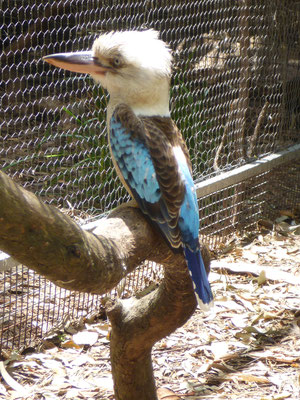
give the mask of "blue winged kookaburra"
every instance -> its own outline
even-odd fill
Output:
[[[44,57],[45,61],[58,67],[75,72],[89,74],[109,92],[110,97],[107,112],[107,122],[109,141],[112,158],[117,172],[125,186],[147,218],[159,229],[174,252],[183,252],[192,278],[198,302],[201,306],[208,306],[213,298],[200,250],[198,235],[199,227],[199,213],[190,160],[187,148],[180,132],[170,117],[169,104],[169,94],[172,58],[170,50],[165,43],[158,38],[158,33],[152,30],[134,31],[114,32],[101,35],[94,43],[91,51],[83,52],[55,54]]]

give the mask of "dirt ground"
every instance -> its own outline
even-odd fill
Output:
[[[234,239],[223,248],[217,259],[213,261],[210,279],[215,297],[214,306],[211,311],[205,314],[198,309],[186,324],[168,337],[156,344],[153,350],[153,365],[160,399],[168,400],[185,399],[193,400],[198,399],[256,399],[263,400],[300,399],[300,225],[291,225],[282,220],[275,230],[269,231],[261,227],[255,232]],[[82,330],[70,325],[65,331],[48,338],[37,351],[21,355],[12,353],[7,360],[1,363],[0,399],[14,400],[19,399],[43,400],[68,399],[114,399],[109,360],[109,322],[97,320],[85,323]]]

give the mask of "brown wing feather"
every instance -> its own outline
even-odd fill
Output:
[[[151,119],[152,123],[156,125],[160,130],[162,132],[166,135],[172,146],[180,146],[186,158],[190,170],[192,173],[192,167],[190,159],[189,152],[184,139],[180,131],[173,120],[171,118],[167,117],[161,117],[155,116],[157,117],[151,117]],[[144,120],[150,117],[144,117],[143,120]]]
[[[169,118],[165,117],[144,117],[138,118],[126,104],[121,104],[117,106],[114,114],[123,127],[135,137],[144,142],[148,149],[156,172],[156,177],[159,184],[164,202],[168,211],[169,216],[167,222],[170,228],[170,232],[172,246],[177,247],[181,245],[180,233],[178,227],[178,221],[180,208],[183,202],[185,191],[184,185],[181,179],[180,174],[173,150],[173,146],[180,146],[187,157],[188,162],[190,166],[188,152],[180,132],[173,121]]]
[[[142,118],[145,128],[146,145],[150,152],[157,175],[158,182],[161,188],[163,197],[165,201],[170,214],[178,217],[179,211],[182,204],[185,192],[184,186],[180,177],[177,162],[174,155],[172,144],[166,134],[161,130],[159,125],[155,121],[150,118],[144,117],[146,118]]]

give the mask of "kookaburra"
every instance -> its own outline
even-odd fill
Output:
[[[107,126],[111,155],[118,174],[126,188],[138,204],[143,213],[162,234],[174,252],[183,252],[193,281],[196,296],[200,305],[206,306],[212,301],[213,297],[200,251],[199,240],[199,211],[188,150],[179,130],[170,116],[169,103],[169,95],[172,59],[170,50],[166,44],[158,38],[158,33],[152,30],[145,31],[133,31],[113,32],[101,35],[94,43],[91,51],[56,54],[44,57],[45,61],[58,67],[75,72],[89,74],[108,91],[110,96],[107,112]]]

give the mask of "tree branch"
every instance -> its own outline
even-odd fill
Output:
[[[165,274],[164,279],[160,285],[155,291],[140,299],[133,298],[125,300],[118,300],[108,308],[107,312],[112,325],[111,344],[111,360],[116,400],[153,400],[157,399],[155,388],[151,358],[151,351],[154,343],[168,335],[188,320],[196,308],[196,301],[191,280],[183,256],[173,254],[163,246],[163,241],[162,246],[158,246],[158,259],[164,254],[164,268]],[[206,268],[209,269],[209,254],[206,248],[202,248],[202,254]]]
[[[160,235],[151,228],[138,209],[126,205],[117,209],[91,233],[83,230],[67,216],[53,207],[43,204],[36,196],[15,184],[8,176],[0,172],[0,248],[30,268],[45,276],[60,286],[70,289],[101,294],[110,291],[128,273],[147,259],[162,264],[165,272],[164,279],[156,290],[143,297],[120,300],[108,305],[107,312],[112,325],[111,344],[111,360],[116,400],[157,400],[151,358],[151,352],[153,344],[173,331],[187,321],[195,309],[196,303],[193,287],[184,257],[180,254],[173,254]],[[209,255],[204,247],[202,254],[206,268],[209,269]]]
[[[121,207],[111,214],[110,218],[103,220],[96,230],[96,234],[82,230],[71,218],[63,214],[57,209],[42,202],[33,194],[27,191],[15,183],[4,173],[0,172],[0,249],[13,256],[16,260],[46,277],[58,285],[67,289],[99,294],[107,293],[118,284],[121,279],[147,258],[160,241],[160,235],[155,233],[137,208],[127,207]]]

